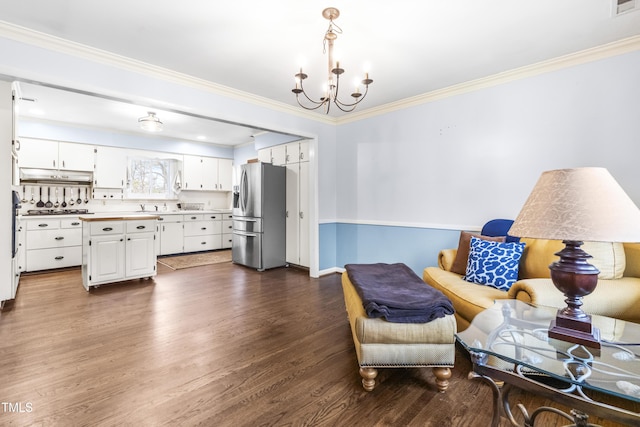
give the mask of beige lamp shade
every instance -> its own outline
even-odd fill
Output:
[[[605,168],[593,167],[562,169],[543,172],[509,231],[509,235],[520,237],[582,241],[621,242],[640,242],[640,210]]]

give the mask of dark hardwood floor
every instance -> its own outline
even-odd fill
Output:
[[[377,426],[489,426],[492,404],[491,391],[483,383],[466,379],[471,365],[460,348],[448,391],[443,394],[436,391],[431,369],[381,369],[376,389],[368,394],[361,386],[338,274],[310,280],[306,271],[282,268],[261,273],[229,263],[173,271],[160,264],[157,278],[104,286],[86,293],[82,286],[79,268],[23,276],[18,295],[0,315],[0,425],[77,426]],[[553,403],[519,392],[511,394],[515,401],[533,407]],[[565,425],[569,422],[553,416],[542,419],[538,426]],[[615,424],[589,419],[609,427]]]

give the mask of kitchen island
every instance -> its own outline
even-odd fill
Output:
[[[78,217],[82,222],[82,270],[83,286],[87,291],[93,286],[128,280],[153,277],[157,274],[156,265],[157,260],[155,248],[158,215],[146,214],[115,214],[97,214]]]

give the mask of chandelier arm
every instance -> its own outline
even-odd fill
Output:
[[[365,91],[361,97],[356,101],[352,103],[345,103],[341,101],[339,101],[337,97],[334,100],[335,103],[344,107],[354,107],[364,100],[368,92],[368,84],[365,88]],[[353,111],[353,108],[350,110],[349,111]]]
[[[302,91],[301,93],[305,96],[308,101],[319,106],[323,105],[326,101],[327,100],[315,101],[310,98],[304,89],[303,84],[301,79],[300,84],[300,88]],[[296,95],[296,98],[298,98],[298,95]]]
[[[317,105],[313,107],[308,107],[302,104],[300,101],[299,97],[296,94],[296,99],[299,106],[307,110],[315,110],[321,107],[324,103],[325,102],[319,103],[314,101],[310,101],[312,102],[319,105]]]

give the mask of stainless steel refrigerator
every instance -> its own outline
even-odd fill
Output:
[[[286,265],[286,167],[264,163],[249,163],[241,166],[239,186],[234,196],[233,219],[233,234],[232,259],[234,263],[254,268],[260,271],[267,269]]]

